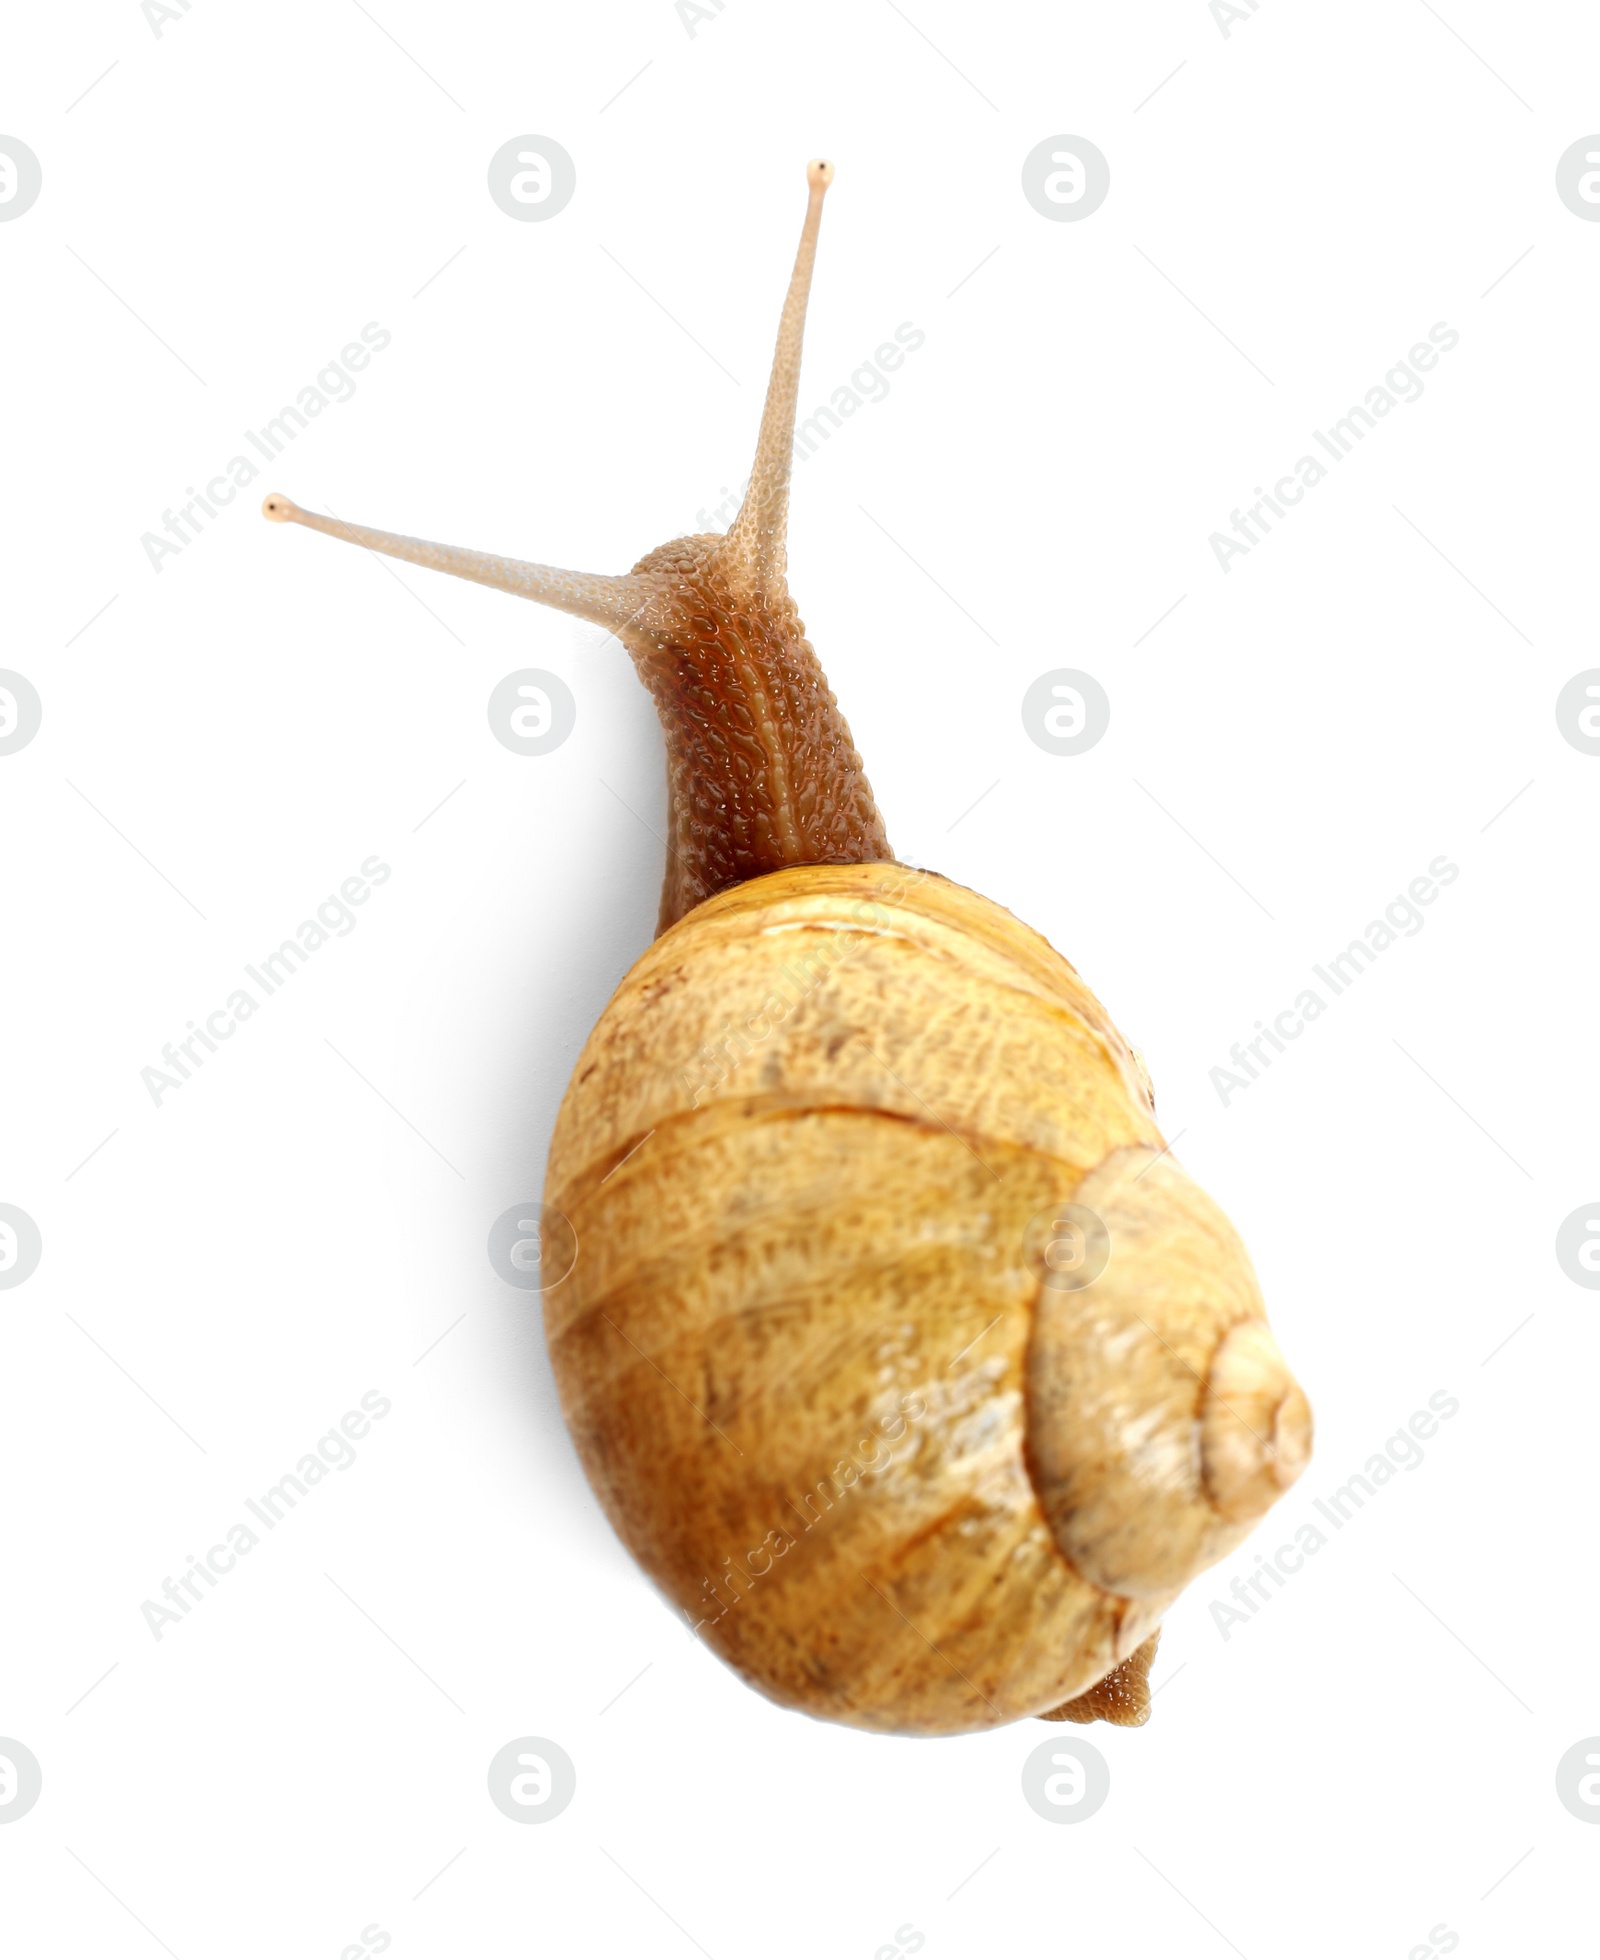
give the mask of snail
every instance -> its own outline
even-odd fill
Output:
[[[1148,1671],[1162,1615],[1188,1581],[1236,1545],[1307,1464],[1311,1413],[1273,1338],[1245,1247],[1218,1208],[1180,1169],[1160,1134],[1144,1067],[1066,959],[997,903],[895,859],[861,762],[788,591],[785,540],[802,337],[829,163],[816,160],[747,491],[729,531],[664,544],[619,577],[585,575],[371,530],[266,498],[265,515],[517,594],[608,628],[628,650],[657,707],[668,754],[668,846],[658,934],[606,1005],[575,1066],[550,1141],[542,1225],[545,1331],[565,1417],[593,1487],[620,1538],[698,1636],[778,1704],[870,1730],[944,1736],[1030,1717],[1139,1723],[1149,1714]]]

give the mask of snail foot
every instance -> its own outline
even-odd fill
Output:
[[[1148,1678],[1159,1638],[1159,1628],[1148,1639],[1088,1690],[1053,1710],[1044,1712],[1039,1718],[1050,1721],[1069,1721],[1085,1724],[1100,1720],[1119,1726],[1140,1726],[1149,1720],[1151,1701]]]

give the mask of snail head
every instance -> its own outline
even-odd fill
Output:
[[[588,574],[380,531],[302,508],[279,491],[267,495],[262,513],[418,565],[503,590],[606,627],[626,647],[654,700],[666,739],[669,791],[667,872],[658,929],[664,929],[719,890],[794,864],[884,861],[892,855],[862,764],[786,586],[786,536],[803,335],[824,197],[834,175],[833,163],[818,158],[807,167],[808,205],[780,323],[749,485],[728,532],[680,538],[649,551],[625,575]]]

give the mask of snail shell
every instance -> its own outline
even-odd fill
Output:
[[[742,884],[703,903],[658,938],[617,988],[576,1065],[553,1135],[544,1199],[575,1231],[580,1255],[545,1298],[546,1334],[566,1417],[593,1486],[620,1537],[704,1641],[773,1700],[863,1728],[943,1735],[1050,1711],[1089,1688],[1146,1641],[1179,1588],[1241,1538],[1307,1460],[1310,1414],[1268,1331],[1255,1278],[1236,1233],[1165,1152],[1138,1062],[1069,963],[1000,906],[934,875],[878,863],[795,867]]]

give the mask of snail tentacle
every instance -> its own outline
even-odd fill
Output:
[[[786,532],[803,337],[823,200],[834,173],[832,164],[819,158],[808,166],[809,201],[790,284],[783,307],[755,457],[746,495],[719,554],[733,582],[756,594],[782,588],[786,569]]]
[[[280,492],[266,497],[263,513],[406,561],[503,590],[608,627],[625,647],[653,697],[666,740],[669,844],[658,930],[665,930],[710,896],[755,877],[800,864],[885,862],[893,856],[862,763],[785,583],[785,533],[803,331],[824,196],[834,166],[819,160],[808,166],[808,209],[781,320],[750,487],[730,532],[681,538],[655,549],[622,576],[584,574],[371,529],[298,507]]]
[[[659,583],[643,576],[586,574],[373,529],[299,507],[281,493],[273,492],[263,502],[263,514],[272,521],[292,522],[382,554],[498,589],[616,630],[646,621],[665,596]]]

